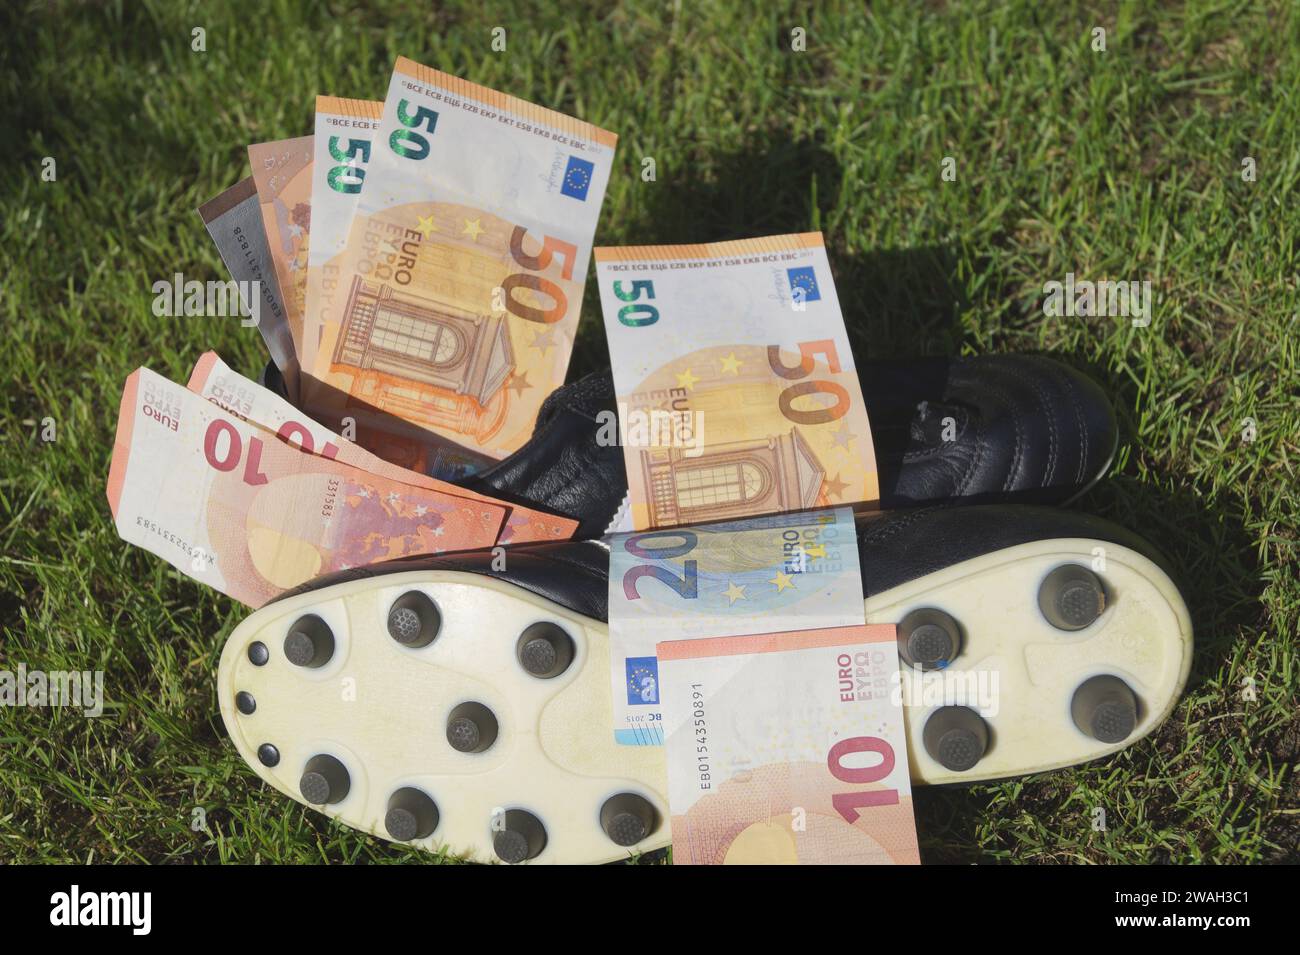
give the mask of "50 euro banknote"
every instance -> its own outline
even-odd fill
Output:
[[[614,153],[616,136],[593,125],[400,58],[394,68],[340,268],[334,304],[319,311],[322,334],[306,386],[307,407],[329,425],[345,414],[396,437],[380,455],[426,473],[442,473],[425,459],[429,448],[449,443],[483,459],[467,469],[507,456],[528,440],[542,400],[564,380],[578,320],[593,236]]]
[[[895,626],[863,625],[850,627],[659,643],[657,648],[664,690],[666,746],[674,864],[919,864],[902,708],[893,693],[898,667]]]
[[[341,255],[346,249],[348,234],[373,150],[373,135],[379,124],[383,102],[327,96],[316,96],[313,157],[311,177],[311,238],[307,258],[302,364],[312,367],[321,334],[321,313],[339,309]]]
[[[637,530],[847,504],[866,504],[879,499],[879,489],[870,424],[820,232],[700,245],[596,248],[596,269],[618,400],[619,422],[629,483],[626,522]]]
[[[280,396],[230,369],[215,352],[206,352],[195,364],[186,388],[243,419],[310,454],[317,454],[392,481],[507,508],[507,518],[497,544],[568,540],[577,528],[577,520],[503,502],[392,464],[317,423]]]
[[[256,608],[284,591],[324,573],[411,555],[487,547],[498,539],[506,508],[399,483],[319,455],[305,453],[145,367],[128,376],[122,397],[107,490],[110,506],[120,537],[163,558],[189,576]]]

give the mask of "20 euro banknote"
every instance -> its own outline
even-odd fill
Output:
[[[741,521],[608,536],[610,563],[608,606],[614,739],[626,745],[658,745],[663,742],[662,709],[655,645],[662,640],[716,637],[855,625],[865,621],[854,519],[850,508],[778,515]]]

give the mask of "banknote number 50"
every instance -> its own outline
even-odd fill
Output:
[[[424,160],[430,153],[430,144],[427,138],[417,131],[423,126],[431,136],[434,132],[438,117],[437,113],[423,106],[417,107],[413,115],[409,110],[410,104],[406,99],[401,99],[397,108],[397,120],[406,128],[395,130],[389,138],[390,149],[398,156],[416,160]]]
[[[876,737],[854,737],[839,741],[832,747],[827,756],[828,769],[834,777],[842,782],[858,785],[870,785],[886,778],[893,770],[895,763],[894,751],[888,742]],[[834,794],[831,798],[835,809],[852,825],[860,817],[859,809],[899,804],[898,792],[893,788]],[[880,757],[880,762],[871,767],[846,767],[843,761],[845,756],[854,753],[877,753]]]
[[[550,324],[560,321],[567,311],[567,298],[563,290],[557,283],[543,276],[523,273],[509,275],[500,285],[504,292],[507,311],[516,316],[535,323]],[[522,225],[513,229],[510,241],[510,253],[516,263],[531,272],[539,272],[549,267],[557,254],[562,256],[561,278],[571,281],[577,252],[576,245],[544,235],[542,248],[536,256],[524,252],[523,241],[528,232]],[[514,290],[518,288],[527,288],[535,293],[547,295],[552,301],[551,308],[543,309],[522,302],[515,298]]]
[[[505,297],[507,311],[516,316],[540,324],[553,324],[563,319],[567,311],[567,298],[562,288],[555,282],[539,275],[517,273],[506,277],[501,285]],[[390,149],[400,157],[423,161],[430,153],[429,140],[420,132],[422,128],[433,135],[439,114],[421,105],[410,113],[410,103],[403,98],[397,106],[397,118],[404,128],[393,132],[389,140]],[[527,230],[522,226],[514,228],[510,242],[510,252],[515,262],[532,273],[548,268],[557,253],[564,257],[561,274],[565,280],[571,280],[577,252],[575,245],[548,236],[544,237],[542,249],[537,255],[528,255],[523,248],[523,240]],[[514,296],[517,288],[525,288],[551,299],[550,308],[540,308],[521,301]]]
[[[359,167],[370,161],[370,141],[349,138],[346,151],[340,147],[341,137],[331,136],[328,142],[328,149],[332,158],[341,164],[330,169],[327,179],[329,187],[334,191],[346,194],[354,194],[360,192],[365,175],[365,169]],[[356,160],[356,165],[349,165],[349,160]]]
[[[619,309],[618,321],[628,327],[639,327],[653,324],[658,321],[659,313],[655,306],[645,303],[625,305]],[[635,303],[644,291],[648,299],[655,299],[653,283],[648,280],[632,280],[630,289],[625,289],[623,280],[614,280],[613,285],[614,294],[622,301]]]
[[[670,530],[632,536],[624,542],[625,550],[637,557],[647,560],[664,560],[682,556],[690,552],[697,543],[697,536],[688,530]],[[696,560],[686,560],[683,564],[683,576],[679,579],[665,568],[648,564],[636,565],[626,572],[623,579],[624,595],[629,600],[635,600],[641,597],[637,589],[638,582],[645,577],[650,577],[663,583],[684,599],[694,599],[698,597],[698,573]],[[649,541],[663,538],[678,539],[682,542],[674,546],[649,548],[642,546]]]
[[[813,425],[827,423],[842,417],[848,412],[851,402],[847,390],[837,383],[823,380],[799,381],[783,390],[779,399],[780,410],[786,419],[796,424]],[[779,346],[768,346],[767,353],[770,368],[779,377],[789,380],[798,380],[806,377],[815,370],[815,355],[823,355],[831,373],[840,373],[841,367],[833,339],[799,343],[800,361],[794,366],[783,364]],[[800,409],[793,407],[797,398],[812,394],[834,395],[836,404],[828,408]]]

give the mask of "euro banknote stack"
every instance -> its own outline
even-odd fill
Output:
[[[530,438],[541,403],[565,378],[617,136],[598,127],[399,57],[382,101],[317,96],[313,124],[300,137],[248,144],[249,175],[198,210],[256,325],[280,380],[267,388],[205,352],[182,386],[144,367],[129,375],[122,395],[107,495],[120,536],[252,608],[323,574],[401,557],[569,539],[577,521],[468,491],[454,483],[515,453]],[[870,426],[821,234],[810,233],[701,245],[593,249],[628,478],[628,498],[609,529],[610,730],[620,744],[665,746],[676,864],[917,862],[901,705],[891,694],[899,667],[892,628],[865,624],[853,514],[872,507],[879,492]]]
[[[337,431],[344,421],[354,423],[358,443],[388,460],[435,477],[461,478],[513,453],[529,438],[541,403],[564,380],[572,351],[593,239],[618,137],[598,127],[399,57],[382,102],[318,95],[311,135],[247,146],[252,179],[211,202],[204,218],[231,270],[250,274],[246,242],[266,241],[257,277],[276,282],[281,309],[264,310],[259,327],[294,403]],[[261,236],[251,236],[251,197],[255,193]]]
[[[232,277],[257,293],[251,311],[290,400],[236,373],[212,353],[201,357],[186,388],[142,367],[130,376],[123,392],[108,492],[120,536],[157,554],[190,576],[254,607],[320,574],[398,557],[570,538],[577,521],[474,494],[450,483],[509,455],[528,440],[541,402],[564,380],[574,339],[593,236],[617,138],[595,126],[400,58],[383,102],[318,96],[310,135],[247,146],[250,176],[199,209]]]
[[[918,863],[901,704],[894,694],[899,667],[893,627],[866,625],[853,510],[870,508],[880,494],[870,426],[821,234],[813,233],[700,245],[596,248],[596,269],[611,357],[629,492],[610,536],[609,618],[613,733],[622,745],[666,745],[676,864],[754,863]]]
[[[322,574],[397,558],[534,541],[568,539],[577,525],[570,519],[503,503],[382,460],[304,415],[281,397],[230,369],[212,352],[197,362],[187,387],[143,367],[129,376],[122,397],[108,485],[109,503],[122,539],[153,552],[192,577],[254,608]]]

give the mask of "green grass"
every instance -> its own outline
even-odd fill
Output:
[[[0,132],[8,150],[0,193],[0,422],[0,668],[104,669],[108,710],[98,721],[53,709],[0,709],[0,859],[16,861],[424,861],[424,857],[334,825],[263,787],[225,739],[213,686],[219,647],[247,610],[117,539],[103,493],[120,390],[127,373],[143,363],[180,381],[207,347],[249,374],[265,360],[256,333],[232,319],[153,317],[151,283],[179,271],[204,280],[224,274],[194,207],[246,174],[245,144],[309,132],[314,93],[378,98],[398,53],[617,130],[622,139],[597,238],[601,244],[700,241],[821,228],[858,357],[1046,351],[1095,375],[1114,397],[1122,443],[1111,477],[1076,505],[1132,528],[1164,549],[1184,582],[1198,637],[1191,682],[1173,715],[1154,735],[1106,761],[1002,784],[919,792],[915,803],[925,862],[1240,862],[1294,860],[1300,853],[1297,528],[1300,443],[1299,250],[1300,18],[1292,4],[1198,0],[1186,4],[930,3],[772,5],[542,2],[515,16],[482,4],[261,2],[256,4],[12,2],[1,13]],[[1079,277],[1150,280],[1157,294],[1153,324],[1141,330],[1118,318],[1045,318],[1041,308],[1044,281]],[[607,362],[595,287],[589,285],[572,375]],[[490,29],[508,28],[508,53],[490,52]],[[807,27],[807,52],[789,52],[789,29]],[[657,182],[640,180],[641,156],[657,158]],[[190,51],[192,27],[207,28],[207,53]],[[1090,50],[1091,27],[1107,28],[1107,52]],[[940,182],[942,157],[956,158],[958,181]],[[57,182],[40,181],[43,156],[57,159]],[[1257,182],[1241,180],[1242,157],[1257,160]],[[57,441],[41,441],[39,421],[55,418]],[[1106,809],[1108,831],[1092,831],[1093,808]],[[1242,442],[1241,420],[1256,419],[1256,441]],[[194,807],[206,809],[207,830],[191,830]]]

